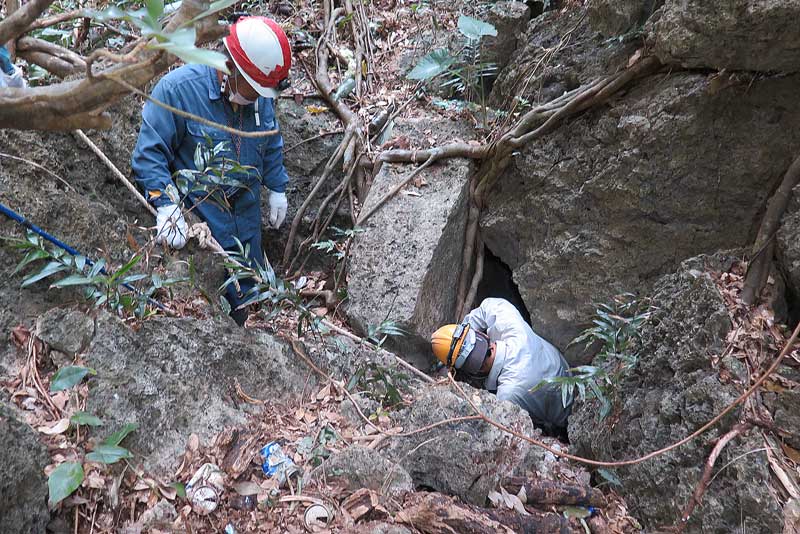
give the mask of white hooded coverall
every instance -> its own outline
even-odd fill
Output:
[[[484,387],[491,392],[496,392],[498,399],[511,401],[529,412],[534,423],[549,429],[566,427],[572,400],[571,394],[566,408],[563,405],[560,386],[556,384],[544,386],[533,393],[529,391],[546,378],[569,375],[569,366],[557,349],[552,345],[534,333],[517,309],[508,300],[497,298],[487,298],[464,318],[472,328],[487,335],[491,343],[496,343],[495,358]]]

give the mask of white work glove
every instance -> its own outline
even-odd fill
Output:
[[[269,205],[269,224],[274,228],[279,228],[285,220],[288,204],[287,198],[285,193],[281,193],[270,190],[268,201]]]
[[[25,79],[24,79],[22,70],[17,66],[13,64],[14,72],[10,74],[6,74],[0,70],[0,87],[21,88],[25,88],[27,85]]]
[[[180,209],[176,204],[167,204],[157,208],[157,213],[156,222],[157,228],[156,243],[164,243],[174,249],[180,249],[186,245],[188,228]]]

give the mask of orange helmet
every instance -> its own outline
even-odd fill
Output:
[[[446,366],[464,370],[469,373],[477,373],[483,364],[489,347],[488,338],[473,331],[468,322],[460,324],[450,324],[442,326],[433,333],[431,337],[432,350],[436,358]]]

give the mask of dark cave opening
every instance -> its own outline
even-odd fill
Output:
[[[484,247],[483,274],[477,290],[476,299],[473,305],[478,307],[485,298],[494,297],[503,298],[509,301],[518,309],[525,320],[530,324],[530,314],[523,300],[518,287],[513,279],[513,273],[509,266],[493,253],[488,247]]]

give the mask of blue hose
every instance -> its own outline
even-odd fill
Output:
[[[86,256],[43,230],[29,221],[21,215],[15,212],[0,202],[0,212],[21,225],[39,235],[53,244],[64,250],[71,255],[76,256]],[[162,310],[167,310],[161,303],[147,296],[149,302]],[[123,282],[122,286],[134,293],[141,294],[141,292],[129,284]],[[99,271],[108,277],[109,273],[103,268]],[[87,258],[86,263],[91,266],[95,263]]]

